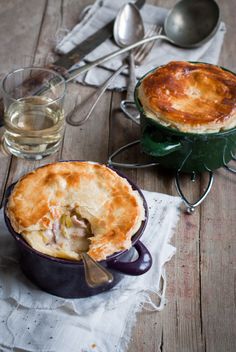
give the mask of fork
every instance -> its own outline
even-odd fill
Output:
[[[88,99],[84,102],[75,106],[71,112],[66,116],[66,120],[70,125],[75,126],[80,126],[86,122],[89,118],[98,102],[103,94],[109,86],[112,81],[123,71],[129,66],[126,62],[120,66],[118,70],[114,72],[94,94]],[[154,41],[146,43],[134,50],[133,55],[134,53],[134,59],[135,65],[141,65],[144,60],[147,56],[151,50],[154,44]],[[160,34],[160,26],[153,25],[149,30],[145,36],[146,37],[153,36],[155,33]],[[80,110],[82,117],[80,120],[74,119],[74,114],[79,110]],[[133,118],[129,116],[131,119]]]

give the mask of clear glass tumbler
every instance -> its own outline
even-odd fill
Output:
[[[4,105],[4,127],[5,129],[3,139],[4,147],[12,154],[23,159],[39,160],[57,151],[63,138],[65,123],[65,119],[63,107],[66,85],[64,78],[54,71],[48,69],[33,67],[28,67],[15,70],[7,74],[2,81],[2,86]]]

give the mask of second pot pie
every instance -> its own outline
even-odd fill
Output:
[[[236,76],[233,74],[214,65],[202,63],[194,63],[174,61],[158,68],[147,75],[142,79],[138,89],[138,97],[141,103],[146,116],[155,120],[164,126],[173,128],[183,132],[194,133],[211,133],[232,128],[236,126]]]
[[[58,162],[39,168],[23,177],[14,187],[7,204],[7,214],[13,227],[16,232],[22,234],[23,238],[35,249],[51,256],[68,259],[79,260],[81,251],[85,251],[96,260],[101,260],[114,253],[131,247],[131,238],[138,230],[145,217],[145,212],[142,199],[138,192],[133,190],[128,181],[104,165],[90,162]]]

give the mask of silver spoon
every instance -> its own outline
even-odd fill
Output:
[[[113,29],[113,33],[114,39],[117,45],[124,48],[133,44],[140,40],[144,37],[144,27],[142,19],[138,9],[131,3],[127,3],[120,9],[115,20]],[[86,122],[91,115],[97,103],[111,82],[129,65],[123,64],[120,68],[113,73],[105,82],[93,95],[89,97],[89,99],[78,105],[67,115],[66,119],[69,124],[75,126],[79,126]],[[130,56],[131,80],[135,82],[134,75],[135,77],[134,66],[134,61],[132,53]],[[134,82],[132,87],[130,84],[129,89],[133,94],[135,83]],[[75,114],[79,109],[80,120],[76,119]]]
[[[124,5],[119,12],[116,19],[114,24],[113,35],[116,42],[121,48],[126,47],[144,38],[145,33],[143,21],[140,13],[137,7],[133,3],[129,3]],[[127,98],[128,100],[132,98],[136,82],[135,67],[134,57],[132,51],[130,51],[129,60],[130,58],[129,67],[129,83],[127,89]]]
[[[175,7],[171,10],[166,18],[164,25],[164,30],[167,38],[171,38],[174,44],[181,47],[190,48],[197,47],[203,44],[209,40],[215,33],[219,26],[220,12],[219,8],[217,4],[214,0],[200,0],[196,1],[182,0],[174,6]]]
[[[217,30],[220,22],[220,11],[217,3],[213,0],[200,0],[196,1],[182,0],[174,6],[174,7],[168,14],[164,23],[164,29],[165,35],[156,35],[139,41],[133,44],[102,57],[92,62],[70,72],[70,77],[65,81],[69,82],[74,79],[80,74],[86,72],[90,69],[111,59],[149,41],[160,39],[166,40],[172,44],[180,47],[189,48],[197,47],[203,44],[213,37]]]
[[[80,254],[82,261],[83,259],[85,274],[85,280],[89,287],[94,288],[95,288],[101,285],[111,283],[113,280],[113,275],[101,265],[85,252],[81,252]]]

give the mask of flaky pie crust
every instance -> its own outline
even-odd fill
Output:
[[[90,223],[93,236],[90,239],[90,245],[88,253],[96,260],[101,260],[118,251],[130,248],[132,236],[136,233],[145,217],[143,202],[138,192],[133,190],[128,181],[104,165],[90,162],[58,162],[41,167],[23,177],[15,186],[9,198],[7,206],[7,214],[15,231],[21,234],[33,248],[41,252],[52,256],[71,259],[80,259],[79,254],[70,248],[59,248],[45,244],[39,235],[40,231],[52,228],[53,224],[55,211],[59,212],[68,207],[77,207],[82,217]]]
[[[138,89],[138,97],[143,107],[146,116],[155,120],[165,126],[189,133],[211,133],[232,128],[236,126],[236,75],[211,64],[197,63],[193,63],[178,61],[173,61],[164,66],[158,68],[153,72],[144,77]]]

